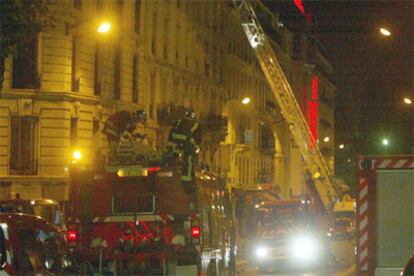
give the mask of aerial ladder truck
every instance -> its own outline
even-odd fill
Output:
[[[306,171],[308,172],[311,179],[308,184],[313,195],[320,204],[324,213],[330,215],[336,200],[337,194],[333,183],[330,177],[331,173],[322,155],[296,100],[292,89],[283,71],[267,37],[258,19],[254,10],[254,0],[232,0],[235,9],[243,29],[270,86],[274,96],[288,125],[294,139],[298,146],[304,161]]]

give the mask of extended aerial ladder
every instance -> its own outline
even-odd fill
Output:
[[[310,175],[313,181],[314,189],[317,193],[325,211],[329,213],[332,209],[336,200],[336,192],[330,177],[330,171],[322,155],[296,100],[291,87],[266,36],[253,8],[253,2],[256,0],[232,0],[243,29],[264,73],[283,116],[287,122],[294,138],[299,148],[305,164],[306,169]]]

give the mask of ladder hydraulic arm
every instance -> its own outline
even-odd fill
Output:
[[[243,29],[251,46],[255,52],[256,56],[280,108],[283,116],[287,122],[294,138],[301,152],[306,168],[310,175],[313,181],[315,189],[321,201],[326,212],[330,212],[336,200],[336,192],[330,177],[330,172],[314,138],[310,131],[309,127],[295,98],[294,94],[285,75],[256,15],[253,6],[253,0],[232,0]]]

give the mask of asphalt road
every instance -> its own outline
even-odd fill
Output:
[[[290,271],[282,272],[270,270],[268,274],[261,274],[258,269],[248,260],[243,258],[239,258],[236,263],[237,263],[237,275],[245,276],[268,275],[298,276],[348,276],[355,275],[355,262],[354,247],[350,240],[337,240],[331,242],[331,248],[333,253],[338,259],[337,263],[329,267],[325,267],[314,271]]]

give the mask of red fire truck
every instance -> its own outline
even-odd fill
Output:
[[[165,275],[197,275],[201,272],[215,271],[229,265],[231,244],[232,223],[229,196],[223,180],[211,173],[200,170],[196,171],[196,180],[197,192],[187,193],[180,182],[180,174],[177,168],[147,167],[136,165],[112,165],[100,170],[72,170],[70,221],[68,227],[68,239],[83,271],[110,271],[120,273],[131,273],[135,275],[148,275],[154,273]]]

